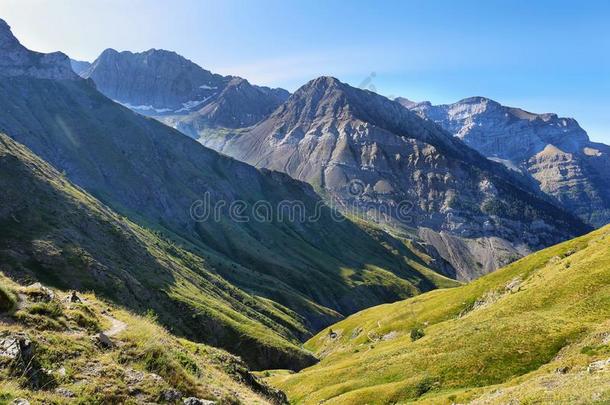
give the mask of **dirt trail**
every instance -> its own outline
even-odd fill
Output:
[[[120,333],[126,329],[128,325],[124,322],[113,317],[109,315],[105,315],[103,316],[111,322],[111,327],[103,332],[106,336],[111,337],[116,335]]]

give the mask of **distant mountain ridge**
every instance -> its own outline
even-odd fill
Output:
[[[485,97],[471,97],[452,104],[434,105],[428,102],[415,103],[404,99],[397,99],[401,104],[423,117],[433,121],[488,158],[498,161],[533,178],[543,191],[557,199],[564,207],[595,227],[610,223],[610,188],[607,183],[610,176],[610,146],[599,143],[591,142],[587,134],[573,118],[564,118],[551,113],[537,114],[518,108],[507,107]]]
[[[280,104],[288,98],[289,94],[286,90],[251,85],[247,80],[232,76],[223,76],[212,73],[174,52],[154,49],[139,53],[119,52],[113,49],[106,49],[81,75],[85,78],[91,78],[103,94],[142,114],[155,117],[196,138],[199,132],[209,127],[237,128],[250,126],[267,116]]]
[[[249,129],[226,134],[211,135],[201,139],[204,144],[236,158],[257,166],[282,171],[300,180],[306,181],[346,206],[366,211],[367,207],[396,207],[402,201],[412,202],[413,209],[407,219],[389,218],[387,222],[405,229],[415,229],[419,236],[438,250],[443,258],[454,266],[457,278],[468,280],[490,271],[531,251],[562,240],[572,233],[579,234],[589,229],[580,221],[553,205],[524,177],[488,160],[431,122],[422,119],[399,104],[377,94],[351,87],[332,77],[322,77],[311,81],[299,89],[267,119]],[[354,180],[362,185],[362,192],[356,196],[350,194],[350,185]]]

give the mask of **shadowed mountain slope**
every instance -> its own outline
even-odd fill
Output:
[[[174,331],[236,352],[256,368],[270,363],[268,356],[275,356],[274,361],[298,368],[312,362],[313,358],[299,348],[299,339],[308,334],[303,318],[286,308],[262,298],[245,293],[222,279],[220,267],[236,265],[213,253],[201,251],[200,256],[187,252],[159,234],[141,227],[114,212],[82,190],[74,186],[53,168],[7,136],[0,134],[0,185],[3,191],[0,213],[0,266],[3,272],[21,280],[40,280],[62,288],[97,292],[97,294],[140,313],[152,310]]]

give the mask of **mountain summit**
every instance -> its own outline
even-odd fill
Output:
[[[154,117],[172,126],[193,137],[198,138],[200,132],[210,127],[236,128],[249,126],[268,116],[275,108],[288,98],[289,93],[282,89],[273,89],[252,85],[246,80],[238,77],[217,75],[206,70],[189,60],[172,51],[153,49],[141,53],[119,52],[113,49],[107,49],[82,73],[83,77],[92,79],[103,94],[142,114]]]
[[[204,144],[259,167],[282,171],[298,179],[306,181],[351,213],[357,212],[371,221],[370,212],[384,211],[384,216],[372,220],[408,233],[416,232],[453,266],[454,277],[467,280],[488,272],[530,251],[564,239],[572,233],[579,234],[587,229],[580,221],[554,206],[525,178],[487,159],[430,121],[421,118],[398,103],[372,92],[354,88],[331,77],[320,77],[301,87],[267,119],[246,131],[208,137],[201,140]],[[407,203],[412,208],[406,217],[398,217],[396,208]]]
[[[100,91],[110,98],[125,104],[140,106],[145,110],[144,106],[150,106],[150,112],[166,112],[180,109],[203,100],[213,94],[223,82],[224,78],[201,68],[189,60],[171,51],[152,49],[139,53],[133,53],[128,51],[120,52],[113,49],[106,49],[100,55],[82,75],[93,80]]]
[[[51,53],[47,54],[32,52],[23,47],[11,32],[10,27],[4,20],[0,19],[0,76],[28,76],[43,79],[66,80],[74,80],[79,77],[72,71],[70,64],[70,59],[64,54],[60,52]]]

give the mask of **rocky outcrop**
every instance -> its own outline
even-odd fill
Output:
[[[122,52],[107,48],[81,76],[91,78],[102,93],[139,113],[157,118],[191,136],[197,138],[199,133],[205,129],[218,127],[231,128],[247,127],[268,116],[274,109],[288,98],[289,93],[282,89],[273,89],[251,85],[247,80],[236,77],[214,74],[204,69],[187,59],[173,52],[153,49],[142,53]]]
[[[530,177],[538,183],[541,190],[553,197],[567,209],[594,226],[600,226],[610,222],[610,187],[607,180],[610,176],[610,146],[591,142],[587,134],[574,119],[559,117],[555,114],[534,114],[518,108],[507,107],[484,97],[472,97],[449,105],[433,105],[428,102],[416,103],[402,98],[396,99],[405,107],[425,118],[432,120],[482,154]]]
[[[204,144],[259,167],[282,171],[298,179],[309,182],[345,211],[388,226],[406,230],[419,229],[420,237],[435,248],[443,258],[453,264],[458,278],[467,280],[493,270],[529,252],[557,242],[588,229],[580,221],[546,201],[538,191],[523,177],[487,159],[431,122],[422,119],[399,104],[374,93],[353,88],[331,77],[323,77],[312,81],[301,88],[266,120],[247,131],[201,139]]]
[[[37,389],[44,387],[53,388],[55,381],[53,377],[40,365],[36,356],[36,344],[30,339],[26,333],[11,333],[7,331],[3,331],[0,335],[0,368],[7,368],[10,376],[14,378],[25,378],[25,384],[30,387]]]
[[[8,25],[4,20],[0,19],[0,77],[4,76],[6,77],[27,76],[42,79],[65,80],[74,80],[79,78],[72,70],[69,59],[65,54],[58,52],[46,54],[34,52],[28,50],[20,44],[18,40],[12,34]]]

